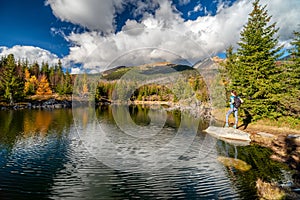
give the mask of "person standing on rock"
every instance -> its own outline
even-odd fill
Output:
[[[238,122],[238,110],[240,106],[243,102],[243,100],[239,97],[238,96],[236,92],[237,91],[232,90],[231,92],[230,101],[230,108],[226,114],[226,116],[225,127],[229,127],[228,120],[231,113],[234,113],[235,119],[235,123],[233,127],[233,128],[237,128]]]

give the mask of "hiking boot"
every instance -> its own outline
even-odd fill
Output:
[[[238,127],[235,125],[232,127],[235,129]]]

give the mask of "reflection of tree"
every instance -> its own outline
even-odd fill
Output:
[[[66,109],[52,111],[38,110],[23,110],[4,112],[0,112],[0,150],[1,154],[0,167],[0,188],[6,188],[1,191],[0,198],[5,196],[5,199],[47,199],[54,184],[54,177],[62,170],[66,170],[66,164],[70,163],[68,153],[70,146],[67,137],[59,137],[63,134],[69,133],[68,129],[72,120],[71,110]],[[47,132],[47,136],[41,138],[41,135],[34,136],[23,134],[27,137],[20,137],[22,132],[35,134]]]
[[[63,133],[64,130],[69,128],[71,123],[73,123],[72,113],[72,109],[57,109],[52,111],[42,110],[18,110],[0,111],[0,145],[4,144],[12,147],[21,135],[26,138],[33,136],[39,135],[44,137],[46,134],[54,132],[59,134]]]
[[[27,137],[38,132],[39,133],[44,136],[46,135],[49,129],[49,125],[50,125],[53,119],[53,114],[47,111],[41,111],[39,110],[34,117],[34,119],[27,117],[24,118],[24,136]]]
[[[21,121],[15,118],[13,109],[7,112],[0,112],[0,143],[11,146],[15,141],[16,140],[16,136],[22,131],[21,128],[22,126]]]
[[[251,166],[251,170],[244,172],[237,171],[235,168],[228,168],[228,174],[234,182],[235,186],[239,188],[244,191],[248,191],[246,195],[251,199],[256,199],[257,197],[252,195],[257,194],[255,185],[257,180],[260,178],[261,179],[268,182],[279,181],[282,176],[282,171],[280,170],[288,167],[281,163],[276,162],[270,159],[272,152],[270,149],[262,147],[255,145],[234,147],[224,142],[219,141],[217,147],[221,155],[225,155],[225,156],[233,158],[236,154],[236,148],[238,152],[237,158],[245,162]]]
[[[78,123],[77,126],[84,128],[86,128],[90,122],[94,119],[95,115],[95,111],[93,107],[87,106],[89,107],[82,106],[84,107],[79,107],[73,108],[73,116],[77,116],[75,118],[76,123]]]

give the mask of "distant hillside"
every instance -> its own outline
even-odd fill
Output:
[[[132,66],[128,67],[124,66],[119,66],[112,69],[107,70],[103,72],[102,73],[102,78],[109,81],[113,80],[117,80],[119,79],[125,74],[131,70],[136,72],[145,76],[150,75],[152,76],[157,75],[155,76],[164,75],[169,75],[172,73],[180,72],[185,74],[188,73],[196,73],[196,69],[195,71],[192,67],[185,65],[180,65],[174,64],[167,62],[158,62],[160,63],[143,64],[145,65],[136,66]]]
[[[190,66],[174,64],[166,62],[161,62],[159,63],[154,63],[137,66],[129,66],[131,67],[120,66],[103,72],[101,79],[97,87],[96,100],[100,102],[108,102],[113,101],[116,99],[123,101],[160,101],[169,102],[188,101],[196,98],[199,101],[208,101],[208,91],[204,81],[198,70]]]

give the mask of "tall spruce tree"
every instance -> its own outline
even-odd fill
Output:
[[[294,37],[291,43],[292,47],[290,51],[291,58],[286,61],[284,61],[282,66],[284,69],[284,71],[281,76],[282,78],[282,82],[284,83],[283,87],[285,91],[284,91],[282,96],[281,107],[283,111],[284,115],[291,116],[298,118],[300,118],[300,32],[294,32]]]
[[[280,87],[278,75],[280,74],[280,68],[276,66],[276,61],[280,54],[281,46],[278,46],[278,38],[275,34],[279,31],[276,27],[276,23],[270,23],[271,18],[268,14],[265,6],[261,6],[259,0],[255,0],[253,3],[253,9],[249,16],[247,24],[244,27],[240,34],[241,36],[239,44],[238,42],[239,47],[237,50],[237,58],[234,63],[235,67],[231,68],[232,79],[231,82],[231,88],[237,90],[240,95],[244,96],[246,100],[244,107],[248,108],[255,118],[266,117],[276,117],[280,115],[277,111],[277,105],[280,100],[276,95],[280,92]]]
[[[4,98],[11,104],[13,104],[15,100],[17,100],[22,97],[24,88],[24,84],[23,79],[18,72],[19,70],[16,64],[13,54],[9,54],[6,58],[4,58],[2,64],[1,62],[0,81],[0,90],[2,90]]]
[[[288,67],[289,75],[288,73],[289,79],[289,85],[293,88],[300,90],[300,32],[296,32],[295,30],[293,40],[291,43],[293,46],[290,53],[291,53],[291,63],[289,63]]]

